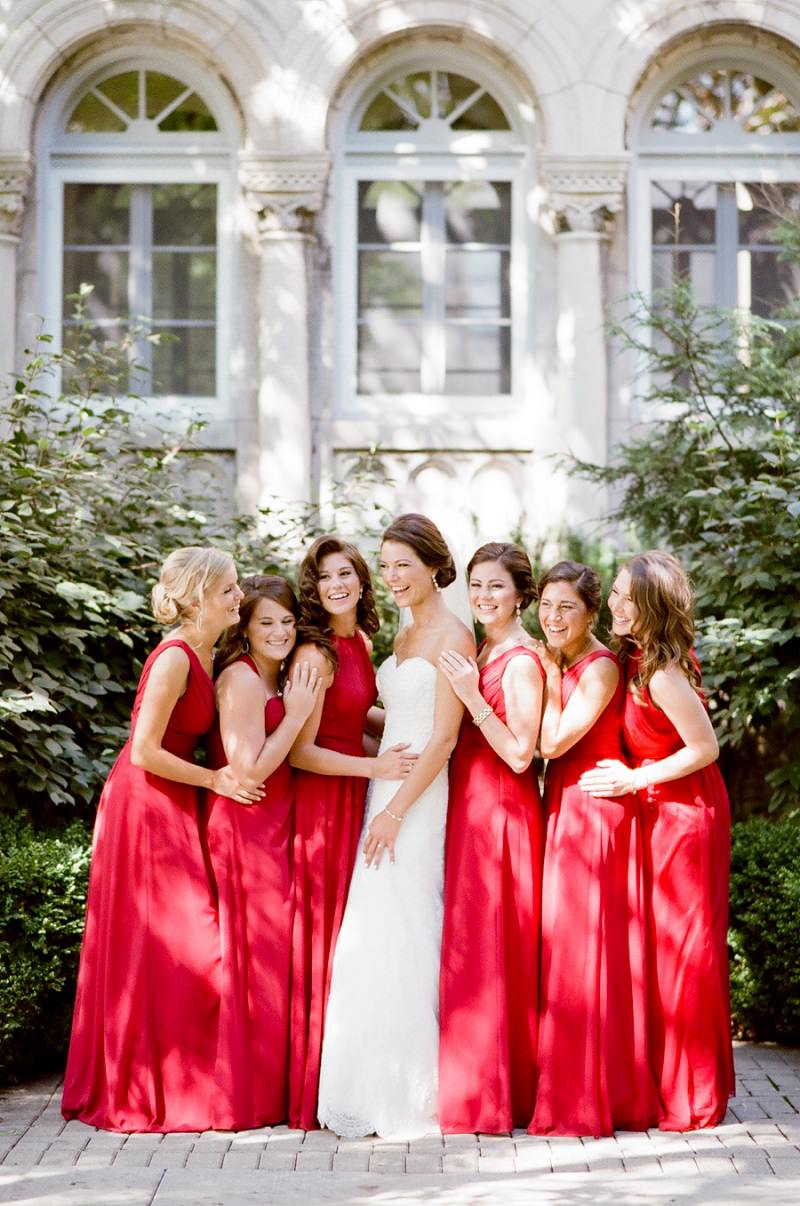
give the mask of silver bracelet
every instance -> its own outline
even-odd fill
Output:
[[[392,819],[399,823],[403,821],[404,817],[402,815],[398,815],[390,811],[391,810],[387,807],[383,809],[390,817]]]
[[[473,724],[477,727],[480,727],[488,718],[490,716],[494,714],[494,709],[490,704],[486,704],[472,719]]]

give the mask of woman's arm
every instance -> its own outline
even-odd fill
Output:
[[[540,750],[543,757],[549,759],[561,756],[574,746],[589,730],[610,702],[618,685],[620,673],[618,663],[610,658],[598,658],[585,669],[565,708],[562,708],[561,687],[562,675],[552,656],[540,654],[546,672],[545,702],[540,741]]]
[[[188,654],[178,646],[173,646],[159,655],[153,664],[143,694],[142,701],[131,743],[130,756],[133,765],[166,779],[207,789],[247,803],[260,799],[264,793],[257,780],[239,782],[227,766],[215,771],[194,762],[183,759],[163,748],[162,741],[174,707],[185,691],[189,675],[190,665]]]
[[[673,724],[684,745],[674,753],[662,759],[634,769],[616,761],[604,760],[582,776],[579,785],[581,789],[597,796],[615,796],[643,790],[647,787],[681,778],[714,762],[718,755],[718,743],[704,704],[678,665],[672,665],[656,672],[649,685],[651,698]]]
[[[276,730],[267,737],[265,729],[265,692],[260,678],[247,665],[235,663],[223,671],[217,683],[217,701],[220,718],[220,729],[226,757],[234,772],[241,777],[262,782],[283,762],[315,704],[319,690],[318,670],[307,663],[295,666],[284,690],[285,715]]]
[[[529,767],[535,751],[542,713],[543,687],[542,672],[532,658],[519,654],[509,660],[502,676],[502,686],[505,703],[506,723],[491,711],[480,724],[481,731],[488,743],[515,773],[522,773]],[[451,686],[473,718],[485,712],[488,705],[479,690],[479,669],[474,659],[465,659],[454,651],[448,649],[440,658],[440,665]]]

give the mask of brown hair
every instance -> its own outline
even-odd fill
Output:
[[[537,596],[537,588],[533,577],[531,564],[527,553],[520,547],[512,543],[490,542],[479,547],[473,554],[467,566],[467,577],[471,576],[474,566],[491,561],[498,562],[509,573],[515,588],[521,596],[520,603],[521,610],[525,610]]]
[[[375,634],[380,626],[374,598],[368,565],[355,545],[332,534],[326,534],[318,537],[309,548],[301,564],[298,576],[298,587],[300,611],[300,622],[298,628],[298,643],[313,643],[325,654],[335,671],[338,664],[335,645],[330,627],[330,619],[319,598],[318,587],[321,561],[330,554],[340,553],[351,563],[361,584],[361,596],[357,604],[356,625],[369,637]]]
[[[254,575],[246,578],[240,584],[244,596],[240,604],[238,625],[225,631],[222,642],[217,651],[214,666],[216,675],[243,655],[246,651],[246,631],[258,602],[263,599],[270,599],[282,606],[298,620],[300,615],[299,604],[290,583],[283,577],[276,575]]]
[[[412,549],[426,566],[434,570],[433,578],[438,588],[443,588],[451,584],[457,576],[452,556],[444,538],[436,525],[428,517],[415,513],[408,513],[395,518],[383,533],[382,542],[392,541],[406,545]]]
[[[152,613],[157,622],[164,625],[171,625],[184,622],[191,617],[190,607],[199,603],[201,619],[205,595],[216,582],[235,567],[232,557],[227,552],[213,547],[186,546],[177,549],[168,555],[161,568],[159,580],[151,591]]]
[[[691,651],[694,640],[694,596],[688,576],[673,555],[663,550],[650,550],[631,557],[625,565],[631,576],[630,597],[639,614],[629,635],[614,638],[613,644],[623,662],[633,655],[637,645],[642,651],[635,682],[641,688],[646,687],[656,671],[677,663],[695,689],[699,689],[700,679]]]
[[[568,560],[563,560],[554,565],[539,580],[539,595],[541,596],[546,586],[556,582],[566,582],[572,585],[589,612],[596,617],[600,609],[602,596],[600,578],[595,570],[581,563]]]

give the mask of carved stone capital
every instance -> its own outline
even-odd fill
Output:
[[[622,208],[629,169],[629,157],[623,156],[591,159],[579,156],[558,156],[544,155],[541,162],[542,172],[556,231],[560,233],[567,232],[608,233],[613,222],[613,216]]]
[[[29,154],[0,153],[0,241],[15,243],[19,241],[26,201],[33,171],[33,160]]]
[[[277,233],[307,233],[314,215],[322,206],[329,165],[328,156],[301,155],[297,156],[255,156],[243,158],[240,163],[240,181],[249,206],[258,216],[260,235],[274,237]]]

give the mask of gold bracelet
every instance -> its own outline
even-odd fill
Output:
[[[384,810],[390,817],[392,819],[399,823],[403,821],[404,817],[402,815],[398,815],[390,811],[387,806]]]
[[[477,727],[480,727],[490,716],[494,714],[494,709],[490,704],[486,704],[472,719],[472,723]]]

